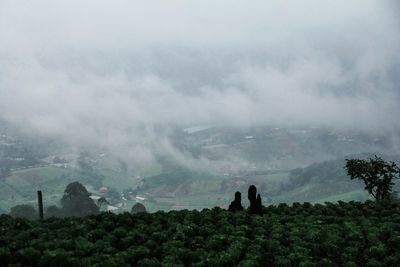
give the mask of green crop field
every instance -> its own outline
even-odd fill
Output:
[[[330,203],[313,205],[309,203],[263,207],[262,215],[251,215],[245,211],[231,212],[217,207],[200,211],[178,211],[129,214],[131,213],[115,214],[106,212],[81,218],[76,217],[54,218],[36,221],[4,215],[0,215],[0,256],[1,264],[11,266],[212,266],[309,266],[313,267],[326,266],[400,266],[400,204],[386,201],[377,202],[369,201],[364,203],[352,201],[347,203],[342,201],[336,204]]]

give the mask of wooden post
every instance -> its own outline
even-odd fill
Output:
[[[38,203],[39,219],[42,220],[43,220],[43,206],[42,195],[42,191],[38,190],[40,191],[37,191],[38,199]]]

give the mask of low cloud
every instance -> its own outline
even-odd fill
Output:
[[[184,127],[208,124],[220,124],[241,127],[256,125],[307,125],[337,128],[354,128],[364,131],[396,131],[400,129],[399,113],[400,93],[400,56],[397,51],[400,46],[399,24],[392,5],[370,1],[284,1],[256,1],[251,3],[224,1],[201,1],[189,3],[185,1],[149,1],[145,3],[137,1],[60,1],[56,3],[51,1],[0,1],[0,117],[40,134],[63,138],[71,144],[97,143],[123,153],[130,153],[136,161],[150,161],[162,150],[182,161],[189,160],[173,148],[164,131],[158,131],[157,127]]]

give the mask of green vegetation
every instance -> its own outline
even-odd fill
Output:
[[[9,210],[13,205],[31,203],[32,205],[36,205],[36,191],[41,189],[44,193],[43,200],[46,206],[54,205],[58,204],[66,185],[76,180],[76,175],[72,170],[54,167],[39,167],[35,168],[31,168],[15,171],[10,176],[5,179],[0,179],[0,207],[5,210]]]
[[[14,217],[20,217],[27,218],[33,220],[38,218],[38,213],[35,209],[35,208],[29,205],[17,205],[12,208],[11,207],[10,215]]]
[[[0,216],[0,262],[6,265],[65,266],[269,266],[398,266],[400,262],[400,221],[400,203],[381,197],[377,203],[369,200],[364,203],[352,201],[345,203],[343,199],[365,199],[369,194],[344,175],[343,161],[331,161],[288,172],[251,172],[235,177],[220,177],[207,173],[195,172],[184,169],[171,169],[166,173],[144,178],[140,187],[126,189],[120,211],[131,211],[120,214],[105,212],[99,213],[100,207],[109,203],[120,204],[121,192],[110,187],[93,201],[85,187],[77,182],[69,183],[61,200],[62,207],[47,205],[44,221],[28,220],[37,218],[37,211],[30,205],[17,205],[11,209],[11,217],[7,215]],[[72,171],[63,168],[45,167],[14,171],[12,175],[0,181],[5,186],[0,188],[7,197],[15,194],[27,199],[41,187],[49,188],[53,183],[59,187],[77,175],[88,181],[99,178],[95,186],[101,185],[106,179],[92,164],[85,156],[80,156],[80,170]],[[162,209],[200,208],[206,206],[226,206],[232,199],[232,192],[247,190],[249,182],[258,186],[263,200],[272,197],[274,203],[284,200],[294,202],[291,207],[286,204],[264,206],[257,213],[262,215],[252,215],[246,212],[246,205],[248,201],[244,200],[244,210],[233,213],[217,207],[200,211],[193,210],[147,213]],[[359,164],[369,163],[358,159],[351,162],[349,175],[358,178],[367,173],[371,179],[377,173],[392,179],[390,170],[399,170],[395,165],[388,165],[376,158],[382,169]],[[325,205],[295,202],[303,198],[315,199],[321,201],[337,201],[337,204],[326,202]],[[386,179],[386,185],[378,192],[391,192],[391,179]],[[143,196],[143,204],[139,203],[134,206],[136,194]],[[120,177],[128,177],[125,172],[120,172]],[[290,182],[297,182],[296,187],[291,187]],[[118,172],[109,171],[117,176]],[[384,183],[373,183],[378,186]],[[379,193],[382,197],[388,194]]]
[[[98,213],[99,212],[99,208],[95,203],[90,197],[90,194],[83,185],[78,182],[73,182],[66,187],[64,194],[61,200],[62,208],[62,212],[64,216],[85,216]]]
[[[144,205],[140,203],[136,203],[132,208],[131,213],[146,212],[146,209]]]
[[[62,207],[60,208],[55,205],[48,206],[45,212],[45,217],[48,218],[53,217],[51,216],[57,217],[76,216],[81,217],[85,216],[99,213],[102,204],[109,203],[104,197],[99,198],[96,205],[95,201],[90,198],[90,194],[83,185],[78,182],[74,182],[69,184],[68,184],[61,199],[61,203]],[[30,219],[34,219],[38,218],[38,214],[35,210],[35,208],[30,205],[17,205],[11,208],[10,215],[14,217],[22,217]]]
[[[163,173],[162,168],[162,166],[158,164],[153,164],[151,165],[146,167],[140,170],[140,176],[147,177],[149,177],[159,175]]]
[[[365,188],[377,201],[382,200],[390,200],[391,198],[392,188],[394,184],[392,179],[400,179],[400,168],[396,166],[394,162],[389,163],[385,162],[382,158],[375,155],[374,159],[371,158],[369,161],[357,159],[346,159],[346,168],[349,176],[353,179],[358,179],[363,181],[365,185]]]
[[[161,174],[159,175],[150,177],[143,180],[143,185],[139,188],[144,189],[162,186],[168,186],[173,185],[182,184],[186,182],[199,181],[212,180],[216,178],[215,176],[209,173],[203,172],[195,172],[185,169],[179,168],[170,172]]]
[[[65,179],[72,171],[60,168],[52,167],[39,167],[35,168],[32,168],[21,170],[16,171],[10,176],[5,181],[10,185],[21,188],[26,187],[24,186],[30,187],[34,184],[37,185],[48,184],[51,180],[60,179]]]
[[[114,188],[119,191],[122,191],[127,188],[136,187],[137,185],[137,180],[135,179],[127,173],[125,172],[119,172],[114,170],[108,169],[100,172],[100,174],[104,176],[103,185]]]
[[[285,186],[285,190],[289,190],[310,184],[323,183],[340,183],[349,181],[347,174],[343,167],[345,164],[345,160],[332,160],[319,163],[315,163],[305,168],[299,168],[295,169],[290,172],[290,177],[288,182]]]
[[[54,167],[40,167],[14,171],[12,176],[0,180],[0,208],[5,212],[9,212],[12,206],[23,204],[37,205],[36,196],[36,190],[42,190],[45,208],[54,205],[60,205],[60,200],[67,184],[77,180],[84,185],[89,185],[88,189],[95,195],[99,197],[106,197],[110,205],[123,204],[116,212],[130,211],[131,207],[135,204],[135,196],[140,196],[146,198],[143,202],[149,212],[155,212],[159,210],[169,211],[171,209],[221,206],[226,208],[232,199],[232,192],[239,191],[245,192],[251,183],[256,185],[260,192],[264,204],[303,202],[321,203],[325,201],[350,200],[364,201],[371,198],[363,188],[362,182],[349,179],[344,168],[345,160],[339,160],[315,164],[303,169],[298,169],[291,172],[286,171],[274,172],[252,172],[244,173],[239,176],[217,176],[206,173],[175,169],[175,171],[152,177],[146,177],[142,179],[142,187],[113,187],[117,184],[117,179],[121,179],[122,183],[131,178],[115,171],[101,171],[105,178],[102,185],[108,187],[109,192],[100,192],[97,187],[90,187],[92,178],[83,175],[79,172],[69,169]],[[293,189],[289,184],[299,178],[304,177],[306,181]],[[120,193],[124,193],[125,201],[121,197]],[[158,178],[165,182],[158,182]],[[112,180],[112,184],[107,183]],[[124,184],[129,185],[129,181]]]
[[[188,210],[150,213],[122,214],[102,213],[82,218],[70,217],[61,219],[53,218],[37,221],[0,215],[0,260],[4,265],[63,266],[235,266],[399,266],[400,259],[400,204],[386,201],[346,202],[341,201],[337,204],[328,203],[313,205],[309,203],[263,207],[263,215],[251,215],[246,212],[230,212],[221,208],[205,209],[200,212]]]
[[[356,200],[360,201],[366,199],[371,199],[371,196],[365,190],[359,189],[361,190],[356,190],[348,192],[341,194],[335,195],[325,198],[319,200],[319,203],[330,202],[344,201],[348,202],[349,201]]]

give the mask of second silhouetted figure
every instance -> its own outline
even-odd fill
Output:
[[[253,185],[252,184],[249,188],[248,193],[248,198],[250,202],[249,213],[252,214],[257,214],[261,215],[262,213],[262,207],[260,194],[257,195],[257,190],[255,186]]]

